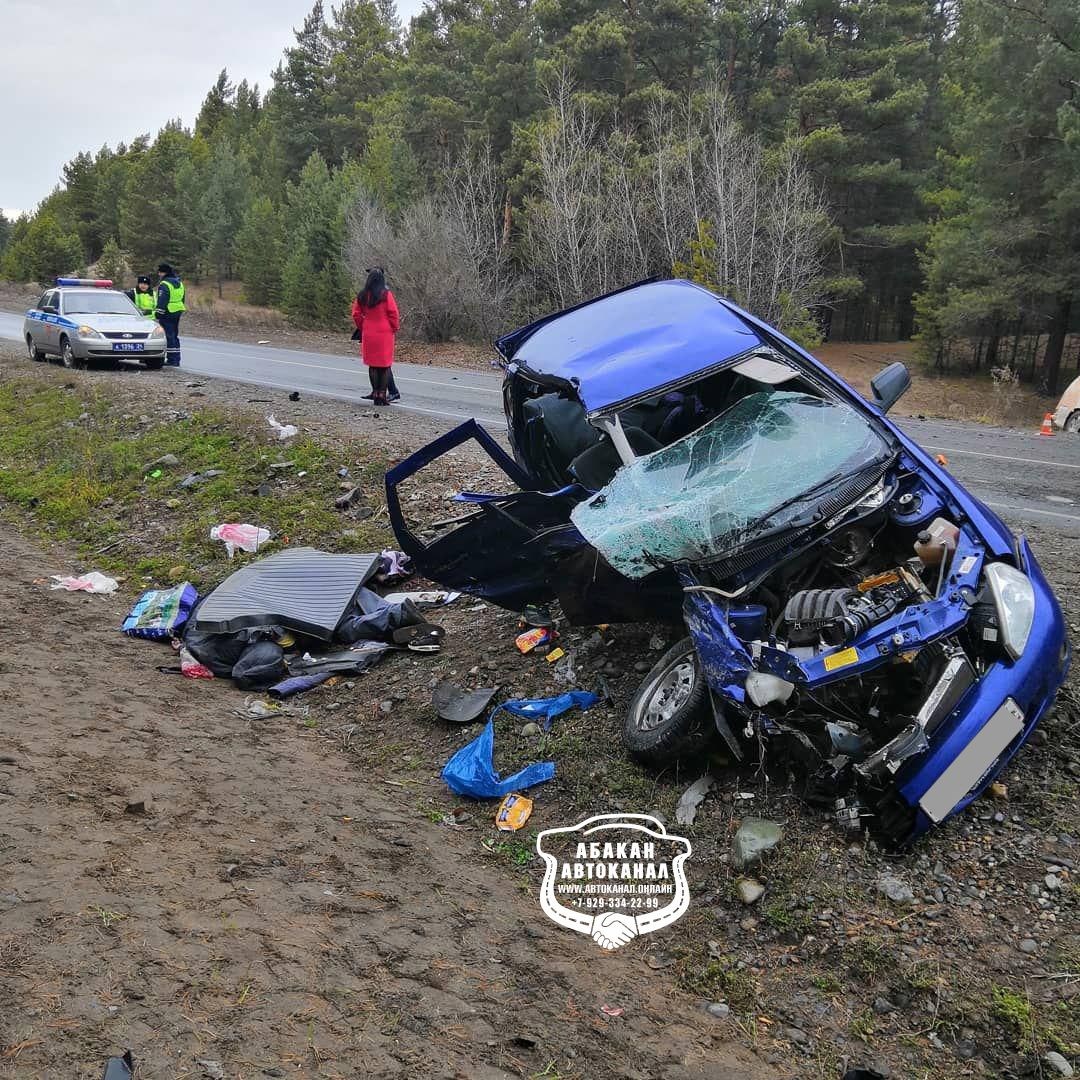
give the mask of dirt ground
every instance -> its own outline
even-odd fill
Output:
[[[438,777],[443,762],[476,733],[434,720],[430,692],[436,679],[501,687],[500,697],[536,697],[564,689],[542,657],[521,658],[513,648],[516,616],[464,600],[438,613],[448,638],[438,657],[395,659],[363,677],[305,695],[291,712],[258,722],[243,717],[245,696],[223,681],[192,683],[156,672],[169,650],[119,636],[116,627],[147,580],[132,573],[115,598],[68,596],[41,583],[49,574],[96,569],[93,551],[55,545],[33,508],[0,503],[0,681],[9,707],[0,729],[0,1077],[99,1077],[103,1058],[130,1045],[144,1068],[139,1080],[213,1076],[198,1061],[220,1062],[224,1076],[623,1077],[765,1077],[838,1080],[847,1064],[870,1064],[903,1080],[1047,1076],[1043,1053],[1080,1054],[1080,802],[1080,680],[1075,672],[1053,713],[1005,773],[1005,799],[985,799],[898,858],[839,834],[825,814],[806,808],[786,779],[735,772],[716,756],[658,776],[628,762],[618,741],[623,708],[672,630],[650,627],[563,633],[585,689],[606,678],[615,702],[561,718],[547,737],[498,724],[496,766],[505,773],[529,761],[555,760],[556,779],[534,790],[536,810],[524,832],[506,840],[491,828],[492,805],[455,801]],[[538,908],[535,830],[605,812],[657,812],[670,821],[680,792],[707,769],[718,782],[685,834],[693,840],[691,911],[671,929],[610,956],[548,923]],[[152,373],[72,373],[7,355],[0,380],[31,378],[63,389],[76,416],[98,390],[112,399],[115,417],[145,435],[177,410],[226,409],[240,427],[264,424],[245,386]],[[432,434],[403,413],[279,395],[290,419],[335,449],[322,468],[404,452]],[[729,838],[751,812],[784,824],[780,848],[754,872],[767,891],[753,907],[736,899]],[[131,506],[118,557],[136,563],[143,534],[168,539],[196,510],[166,508],[167,489],[146,485]],[[1030,538],[1076,633],[1080,632],[1077,541],[1036,529]],[[418,481],[409,516],[446,516],[452,491],[488,482],[465,451]],[[229,569],[220,553],[207,551],[191,575],[204,592]],[[897,876],[912,892],[900,907],[880,895],[881,875]],[[313,481],[296,477],[266,501],[266,513]],[[385,522],[378,488],[371,488],[372,522]],[[704,1011],[709,1002],[730,1007],[719,1019]],[[0,459],[0,473],[33,466]],[[445,823],[456,806],[465,822]]]
[[[116,634],[126,601],[51,592],[39,579],[73,569],[59,552],[46,553],[5,527],[0,534],[0,650],[7,720],[0,735],[0,1077],[100,1078],[105,1055],[133,1047],[141,1080],[212,1076],[198,1061],[219,1061],[229,1078],[269,1076],[493,1078],[521,1076],[763,1078],[775,1075],[632,956],[608,955],[546,923],[533,900],[516,892],[469,834],[439,826],[418,813],[394,766],[359,770],[343,740],[322,737],[295,720],[247,721],[234,714],[243,698],[224,683],[184,682],[155,672],[154,647]],[[605,1004],[625,1010],[615,1018],[600,1012]]]

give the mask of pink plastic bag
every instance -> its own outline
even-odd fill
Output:
[[[193,656],[186,647],[181,647],[179,653],[181,673],[184,677],[195,679],[214,679],[213,673]]]
[[[211,528],[210,533],[211,539],[225,542],[228,558],[232,559],[236,549],[252,552],[256,551],[270,539],[270,534],[267,529],[248,524],[225,523]]]

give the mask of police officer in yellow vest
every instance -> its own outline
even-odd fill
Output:
[[[170,264],[162,263],[157,267],[160,278],[157,293],[156,316],[166,335],[166,366],[180,366],[180,343],[178,328],[181,316],[186,309],[184,302],[185,292],[184,286],[179,277]]]
[[[134,289],[126,290],[126,294],[144,317],[155,318],[157,302],[149,275],[140,275],[137,279],[137,284]]]

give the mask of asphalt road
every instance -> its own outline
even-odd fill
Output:
[[[1035,434],[1041,418],[1033,417],[1030,432],[949,421],[904,419],[899,422],[924,448],[946,456],[951,471],[972,491],[1016,527],[1030,523],[1080,538],[1080,436],[1061,434],[1049,439]],[[185,373],[361,403],[369,389],[364,368],[348,357],[183,337],[183,364]],[[393,408],[446,421],[447,428],[472,416],[499,433],[504,430],[499,374],[395,363],[395,377],[404,399]],[[0,312],[0,339],[22,341],[22,314]]]

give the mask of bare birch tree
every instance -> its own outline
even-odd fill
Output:
[[[640,140],[616,128],[604,131],[565,77],[551,89],[549,117],[538,138],[539,190],[529,206],[524,248],[538,302],[566,306],[654,274],[671,274],[676,264],[687,264],[696,244],[700,253],[708,236],[708,257],[696,260],[696,277],[770,322],[805,324],[807,308],[819,302],[828,219],[822,196],[794,153],[769,159],[757,139],[741,130],[731,102],[718,88],[687,99],[680,107],[658,99]]]
[[[489,143],[481,140],[467,149],[459,161],[445,169],[442,188],[407,207],[395,223],[370,196],[361,196],[347,213],[345,259],[354,280],[362,281],[369,266],[382,265],[401,304],[404,329],[413,336],[444,341],[457,334],[486,338],[513,322],[512,304],[515,287],[503,226],[505,196]]]

